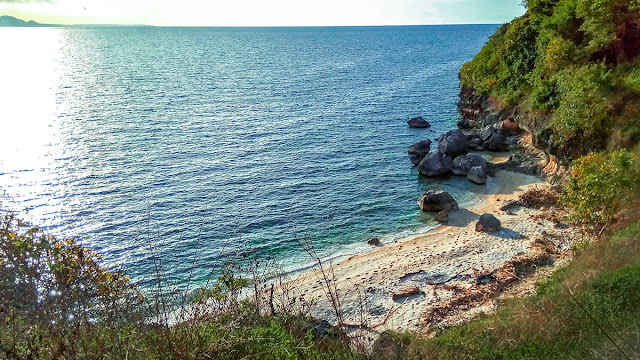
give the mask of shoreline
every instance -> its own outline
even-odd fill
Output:
[[[341,257],[323,264],[325,271],[324,275],[317,267],[297,273],[288,284],[289,291],[295,291],[295,298],[307,305],[311,316],[336,324],[341,322],[349,327],[364,329],[372,337],[386,330],[409,331],[416,333],[427,333],[434,323],[429,321],[429,312],[447,304],[477,286],[477,280],[481,275],[494,273],[514,259],[534,252],[536,241],[540,236],[555,232],[571,232],[570,228],[559,229],[554,222],[539,218],[540,210],[526,208],[519,206],[506,213],[498,209],[504,201],[516,199],[527,190],[536,187],[550,187],[549,183],[538,176],[528,175],[500,169],[491,180],[498,184],[497,188],[469,209],[462,208],[450,214],[449,222],[427,232],[407,237],[397,242],[374,247],[370,250],[350,256]],[[464,320],[480,311],[489,311],[494,295],[477,304],[466,304],[463,309],[448,309],[445,318],[438,319],[438,323]],[[496,233],[475,232],[475,223],[482,213],[492,213],[502,221],[503,229]],[[328,295],[328,288],[334,290],[340,300],[339,304],[342,320],[336,316],[335,306]],[[329,281],[323,280],[326,274]]]

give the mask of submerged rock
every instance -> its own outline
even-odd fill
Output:
[[[454,158],[461,155],[468,153],[468,140],[466,136],[459,129],[455,129],[447,132],[441,135],[439,139],[438,150],[440,153],[450,156]]]
[[[476,224],[475,230],[477,231],[492,232],[496,232],[502,229],[500,220],[495,217],[495,216],[491,214],[486,213],[481,216],[479,220]]]
[[[443,191],[438,191],[430,190],[423,193],[418,199],[418,205],[422,211],[429,212],[436,212],[458,210],[458,204],[454,198],[447,192]]]
[[[414,165],[418,165],[424,158],[425,156],[429,154],[432,142],[430,139],[426,139],[408,147],[408,152],[411,161]]]
[[[407,122],[409,126],[409,127],[416,128],[427,128],[431,126],[431,124],[423,118],[421,117],[416,117],[411,119]]]

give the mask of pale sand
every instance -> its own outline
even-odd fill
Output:
[[[497,190],[479,205],[471,210],[461,209],[450,214],[449,223],[424,234],[410,237],[396,243],[375,247],[370,251],[344,259],[336,260],[331,266],[331,275],[335,280],[345,323],[350,324],[364,324],[378,332],[389,330],[406,330],[416,332],[425,332],[425,311],[453,297],[462,289],[476,286],[477,275],[488,273],[498,268],[514,257],[528,253],[537,235],[545,234],[555,228],[553,222],[533,218],[538,210],[516,207],[511,215],[498,209],[504,201],[517,198],[525,191],[534,186],[549,186],[538,177],[500,170],[491,181],[498,184]],[[301,275],[293,281],[296,295],[311,305],[311,315],[335,323],[337,319],[327,295],[326,287],[318,270],[313,270]],[[502,222],[503,230],[496,233],[475,232],[475,224],[482,213],[492,213]],[[422,293],[394,301],[391,296],[398,290],[416,285]],[[447,281],[447,285],[433,285]],[[470,314],[474,309],[466,309]]]

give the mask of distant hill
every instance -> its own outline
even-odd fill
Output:
[[[4,15],[0,17],[0,27],[35,27],[52,26],[45,24],[41,24],[34,21],[25,21],[12,16]]]

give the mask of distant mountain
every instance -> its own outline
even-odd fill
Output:
[[[51,26],[46,24],[41,24],[34,21],[25,21],[8,15],[0,16],[0,27],[36,27]]]

